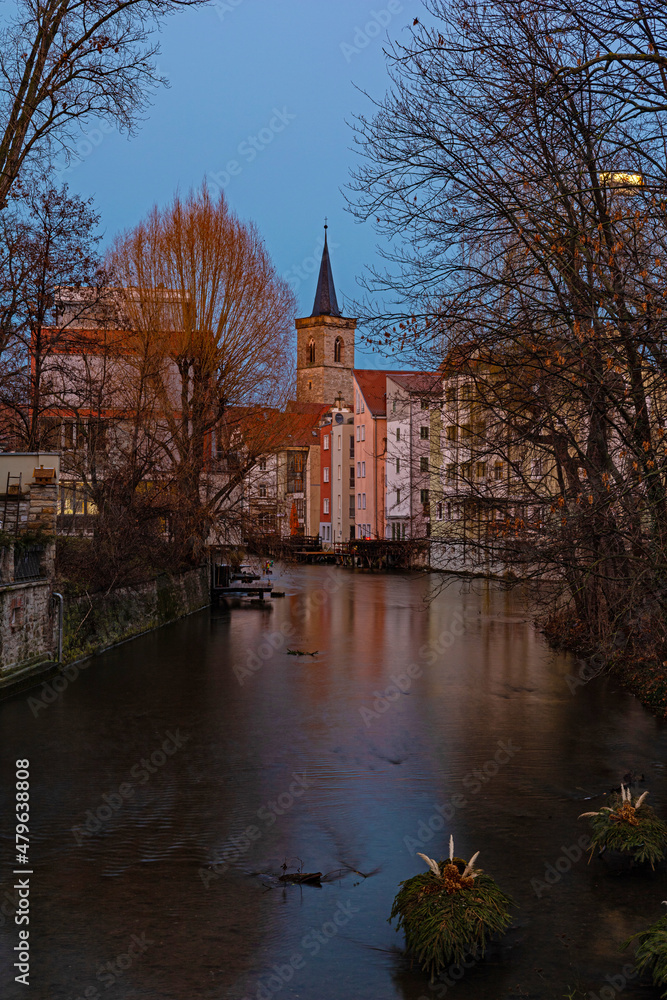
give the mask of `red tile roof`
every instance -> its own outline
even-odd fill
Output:
[[[409,391],[422,392],[431,392],[440,387],[442,376],[433,372],[399,372],[387,370],[368,370],[354,369],[354,376],[359,388],[363,395],[366,406],[373,416],[380,417],[386,415],[386,378],[390,377]]]

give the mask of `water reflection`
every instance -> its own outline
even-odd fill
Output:
[[[461,855],[481,850],[480,862],[517,901],[514,926],[502,943],[446,990],[462,998],[561,997],[576,985],[597,993],[630,959],[618,949],[623,940],[657,916],[666,893],[665,876],[630,876],[581,857],[555,882],[538,891],[534,884],[587,829],[576,817],[629,769],[645,774],[657,811],[667,812],[664,727],[602,678],[571,691],[566,682],[573,662],[548,650],[513,595],[490,587],[445,590],[426,605],[427,576],[373,576],[309,567],[282,569],[278,577],[288,596],[269,613],[248,609],[203,613],[102,655],[54,704],[34,717],[23,696],[0,705],[4,747],[2,789],[9,789],[16,757],[30,757],[33,771],[33,858],[40,860],[33,891],[33,995],[58,1000],[101,996],[131,1000],[263,997],[416,999],[438,995],[403,956],[401,939],[386,922],[398,882],[419,870],[416,850],[443,856],[450,831]],[[341,875],[320,889],[276,884],[282,864]],[[126,783],[134,790],[91,835],[73,833]],[[142,782],[136,775],[170,732],[181,736],[182,746]],[[9,960],[16,930],[8,919],[0,928],[0,949]],[[149,942],[124,970],[115,963],[133,941]],[[4,851],[0,896],[12,886],[11,861]],[[639,997],[655,993],[634,980],[624,992]],[[318,652],[315,657],[287,656],[287,647]],[[12,831],[5,817],[2,832],[5,846]],[[7,996],[22,996],[16,983]]]

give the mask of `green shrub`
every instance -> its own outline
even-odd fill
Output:
[[[450,860],[437,862],[422,855],[431,870],[415,876],[401,883],[401,888],[394,900],[390,921],[397,918],[396,930],[404,929],[407,948],[418,960],[423,970],[435,977],[441,969],[454,963],[461,963],[469,954],[484,955],[488,939],[497,933],[503,933],[510,924],[509,908],[513,903],[492,878],[473,866],[478,854],[467,863],[453,854],[453,841],[450,837]]]
[[[653,869],[656,861],[664,859],[667,846],[667,825],[658,818],[651,807],[643,803],[649,792],[645,792],[633,802],[630,791],[621,785],[621,794],[613,797],[609,806],[604,806],[600,811],[581,814],[580,818],[590,818],[592,830],[591,855],[597,849],[601,851],[607,848],[630,854],[633,860],[640,863],[648,861]]]
[[[654,983],[661,991],[662,998],[667,998],[667,916],[663,916],[646,930],[635,935],[626,942],[626,946],[633,941],[638,943],[635,955],[635,959],[638,969],[643,972],[650,972]]]

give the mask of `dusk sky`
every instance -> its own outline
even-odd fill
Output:
[[[339,302],[349,316],[348,301],[361,293],[356,280],[366,265],[377,259],[375,234],[370,226],[357,224],[345,209],[344,189],[356,160],[350,123],[357,112],[371,112],[371,103],[358,88],[381,98],[388,84],[383,47],[387,37],[405,37],[414,17],[423,10],[417,0],[340,0],[336,4],[303,0],[219,0],[207,6],[179,14],[166,21],[161,36],[160,72],[169,79],[170,89],[160,89],[136,135],[128,139],[107,127],[88,128],[79,145],[81,159],[65,170],[62,158],[56,158],[57,175],[82,197],[94,196],[106,240],[142,219],[154,203],[165,205],[177,189],[184,193],[207,177],[212,188],[222,184],[231,206],[243,219],[256,221],[279,272],[290,280],[299,300],[299,315],[311,314],[322,242],[324,216],[328,216],[331,257]],[[387,362],[379,356],[359,351],[357,366],[385,367]]]

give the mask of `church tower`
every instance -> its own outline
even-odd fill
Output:
[[[356,319],[342,317],[337,302],[327,242],[327,225],[325,224],[325,239],[313,310],[310,317],[296,319],[297,339],[297,401],[333,404],[338,395],[350,406],[353,401],[353,374]]]

